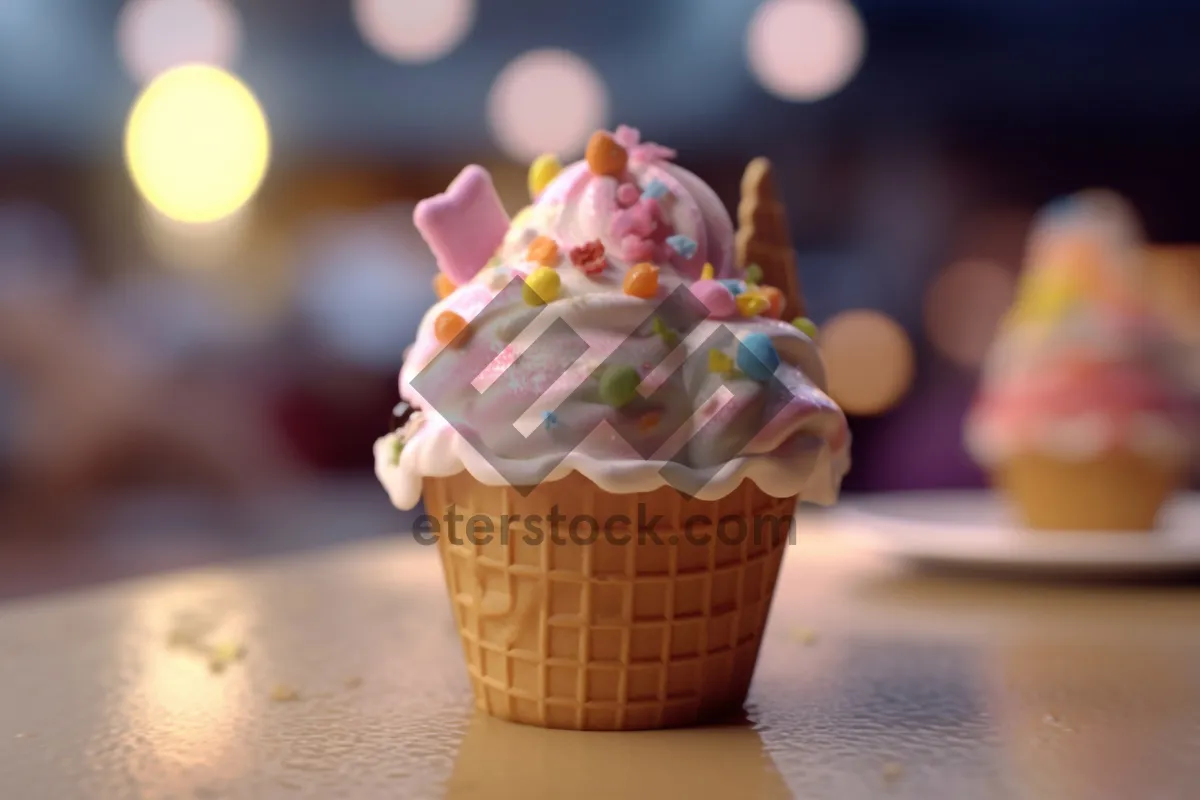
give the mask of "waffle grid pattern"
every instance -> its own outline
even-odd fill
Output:
[[[494,716],[545,727],[606,730],[629,730],[686,725],[714,717],[741,705],[748,691],[796,501],[770,497],[748,481],[722,500],[706,502],[685,498],[670,488],[639,495],[609,495],[578,475],[539,487],[527,498],[508,487],[484,487],[465,474],[426,482],[426,502],[429,509],[454,509],[462,524],[457,543],[442,534],[439,549],[478,707]],[[543,538],[526,541],[529,530],[515,521],[536,513],[547,517],[555,504],[562,519],[555,530],[546,524]],[[661,514],[657,541],[638,537],[639,503],[644,520]],[[587,535],[597,526],[581,525],[572,538],[569,520],[582,518],[609,523],[613,536]],[[714,525],[696,519],[726,520],[720,537]],[[479,538],[488,530],[484,520],[491,520],[492,541]],[[681,533],[691,518],[691,541]],[[463,534],[472,525],[475,537]]]

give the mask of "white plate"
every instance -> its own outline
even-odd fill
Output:
[[[991,570],[1106,576],[1128,576],[1200,572],[1200,493],[1181,493],[1161,512],[1160,529],[1154,532],[1074,532],[1030,531],[1019,524],[999,494],[983,491],[946,491],[913,493],[888,493],[849,501],[840,512],[839,532],[861,546],[914,563]]]

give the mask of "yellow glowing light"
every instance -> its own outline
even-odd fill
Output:
[[[265,116],[255,96],[236,77],[216,67],[194,64],[167,71],[151,82],[136,101],[128,118],[125,140],[126,161],[136,187],[150,204],[168,218],[187,223],[212,222],[232,214],[249,201],[262,182],[269,160],[269,133]]]

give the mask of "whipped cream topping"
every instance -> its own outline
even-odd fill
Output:
[[[757,313],[699,320],[689,332],[665,332],[660,314],[671,294],[700,281],[727,280],[731,294],[754,292],[733,262],[733,222],[715,194],[701,179],[672,163],[670,149],[641,143],[635,132],[622,127],[614,137],[629,156],[619,175],[597,174],[587,160],[566,167],[510,225],[490,262],[431,308],[424,317],[400,375],[400,397],[422,412],[417,422],[376,442],[376,472],[396,506],[409,509],[419,501],[422,478],[448,476],[465,470],[485,485],[530,484],[578,471],[607,492],[646,492],[681,479],[702,499],[722,497],[748,478],[770,494],[832,504],[849,465],[849,435],[844,415],[824,391],[825,371],[814,343],[794,324]],[[759,348],[767,341],[780,362],[770,379],[712,365],[725,359],[733,364],[752,339]],[[615,363],[638,372],[639,394],[627,403],[613,403],[598,384],[604,368]],[[546,266],[558,275],[556,295],[545,304],[530,304],[524,281]],[[628,293],[629,272],[657,267],[657,283],[652,298]],[[448,311],[469,323],[470,339],[446,343],[437,326]],[[557,246],[552,259],[531,247],[546,238]]]

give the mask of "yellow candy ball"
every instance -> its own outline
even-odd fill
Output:
[[[711,373],[720,374],[724,374],[730,372],[734,367],[733,359],[728,355],[719,350],[714,349],[709,351],[708,356],[708,368]]]
[[[535,200],[562,170],[562,164],[554,154],[544,154],[536,159],[530,167],[528,174],[528,186],[531,197]]]
[[[702,268],[700,279],[703,280],[714,280],[714,266],[710,263],[705,263]]]
[[[759,294],[752,292],[744,292],[737,296],[735,300],[738,311],[744,317],[751,317],[759,315],[769,309],[770,305],[769,300]]]
[[[542,305],[554,301],[559,295],[561,284],[560,276],[553,268],[545,267],[538,267],[530,273],[526,279],[523,289],[523,297],[526,303],[532,306]]]

